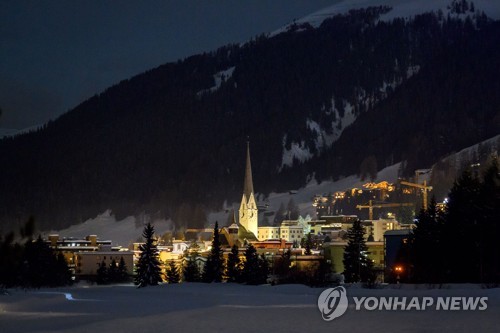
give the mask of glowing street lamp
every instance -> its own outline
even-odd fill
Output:
[[[396,266],[395,265],[394,269],[397,275],[397,282],[399,285],[400,279],[400,274],[404,273],[403,272],[403,267],[400,265]]]

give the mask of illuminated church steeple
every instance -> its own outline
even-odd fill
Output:
[[[253,185],[251,164],[250,155],[249,142],[247,142],[247,149],[246,164],[244,184],[243,194],[241,203],[239,211],[239,222],[247,231],[252,232],[256,237],[258,234],[258,211],[254,193]]]

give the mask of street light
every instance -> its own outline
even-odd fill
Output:
[[[403,267],[399,265],[397,266],[395,266],[394,269],[397,275],[397,282],[399,285],[400,281],[400,274],[404,273],[403,272]]]

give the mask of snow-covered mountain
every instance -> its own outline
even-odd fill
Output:
[[[313,13],[284,26],[268,35],[270,38],[285,32],[293,31],[298,32],[303,31],[308,27],[318,28],[326,20],[336,15],[345,14],[352,10],[370,7],[384,6],[388,8],[386,13],[380,15],[379,20],[384,21],[390,21],[396,18],[412,19],[417,15],[428,12],[439,12],[445,17],[451,17],[463,19],[472,19],[483,12],[489,17],[496,20],[500,19],[500,1],[481,0],[477,1],[452,0],[345,0]],[[344,130],[354,122],[359,114],[354,112],[355,107],[363,106],[368,109],[370,104],[377,103],[387,97],[387,89],[395,90],[405,80],[410,78],[420,70],[420,65],[408,66],[406,76],[395,77],[391,82],[384,81],[378,89],[384,94],[377,97],[367,94],[362,87],[357,87],[359,93],[352,102],[348,101],[342,101],[345,112],[341,114],[335,107],[334,95],[330,107],[324,106],[326,112],[336,114],[332,123],[333,133],[327,133],[323,127],[313,120],[307,120],[307,126],[313,135],[317,136],[316,140],[316,150],[320,151],[331,146],[341,135]],[[294,160],[302,162],[310,159],[315,155],[306,144],[304,140],[291,143],[290,148],[285,148],[286,134],[283,138],[283,153],[281,169],[285,166],[291,167]]]
[[[312,192],[325,192],[315,187],[337,180],[345,180],[369,165],[380,172],[404,160],[406,176],[421,168],[429,168],[439,158],[491,137],[499,133],[500,77],[500,26],[477,13],[484,10],[489,17],[498,17],[499,2],[476,1],[472,9],[469,1],[450,2],[450,19],[445,1],[344,1],[295,22],[275,34],[259,36],[245,44],[224,46],[214,52],[196,55],[175,63],[169,63],[122,82],[93,97],[36,132],[0,141],[0,195],[4,203],[0,208],[0,221],[13,229],[32,213],[44,230],[64,229],[78,221],[87,221],[110,209],[119,221],[145,212],[180,225],[198,223],[189,227],[200,227],[203,223],[200,212],[219,210],[225,202],[234,202],[240,198],[246,140],[250,137],[255,187],[279,205],[289,191],[309,186],[309,192],[299,204],[306,213]],[[393,9],[374,7],[331,16],[368,5],[389,5]],[[417,12],[444,7],[443,14]],[[401,14],[415,19],[389,20]]]
[[[319,27],[324,20],[338,14],[345,14],[351,10],[377,6],[387,6],[392,9],[385,14],[381,15],[380,20],[391,20],[395,18],[411,18],[419,14],[432,11],[436,12],[440,10],[445,16],[452,15],[465,17],[468,15],[472,15],[476,12],[484,12],[489,17],[496,20],[500,19],[500,1],[492,0],[480,0],[466,1],[468,9],[472,2],[474,11],[467,10],[467,13],[463,14],[454,13],[451,9],[453,2],[452,0],[343,0],[333,5],[320,10],[297,20],[269,34],[273,36],[288,30],[294,25],[298,25],[309,24],[313,27]],[[462,3],[463,1],[459,0],[454,3]]]
[[[57,233],[62,237],[74,237],[78,238],[93,234],[97,235],[101,239],[112,240],[114,246],[119,245],[125,247],[140,238],[143,230],[143,224],[140,217],[130,216],[121,220],[116,218],[111,211],[107,210],[101,214],[82,223],[58,231],[53,230],[44,234]],[[292,198],[298,206],[302,217],[310,216],[315,218],[315,209],[312,205],[314,196],[343,191],[354,188],[361,188],[366,182],[354,174],[337,181],[325,181],[318,184],[316,180],[311,180],[307,185],[296,190],[278,193],[270,193],[266,198],[261,193],[257,195],[261,202],[267,205],[265,212],[272,213],[277,211],[281,204],[286,205]],[[469,160],[472,155],[477,154],[481,146],[487,146],[494,151],[500,152],[500,134],[494,137],[450,155],[443,160],[453,160],[454,165],[460,165],[461,161]],[[224,210],[208,214],[208,224],[213,227],[216,221],[223,226],[228,222],[233,210],[238,210],[239,202],[225,203]],[[391,183],[396,183],[398,179],[398,171],[400,167],[400,162],[379,171],[376,181],[387,181]],[[155,218],[152,222],[158,235],[172,230],[173,222]],[[269,219],[273,221],[274,215],[269,215]],[[436,198],[440,201],[444,198]]]

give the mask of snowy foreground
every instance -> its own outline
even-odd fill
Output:
[[[409,285],[401,286],[387,286],[383,289],[365,289],[354,287],[346,287],[349,301],[347,312],[342,316],[326,323],[322,318],[317,305],[317,299],[324,288],[311,288],[300,285],[266,286],[247,286],[231,284],[185,284],[167,285],[138,289],[133,286],[88,286],[82,285],[66,288],[32,291],[10,290],[8,295],[0,295],[0,333],[19,332],[190,332],[367,332],[497,332],[500,324],[500,289],[485,289],[472,285],[446,287],[442,289],[430,289]],[[434,297],[460,296],[488,297],[488,308],[483,311],[440,311],[430,308],[423,311],[356,310],[353,298],[363,296]]]

